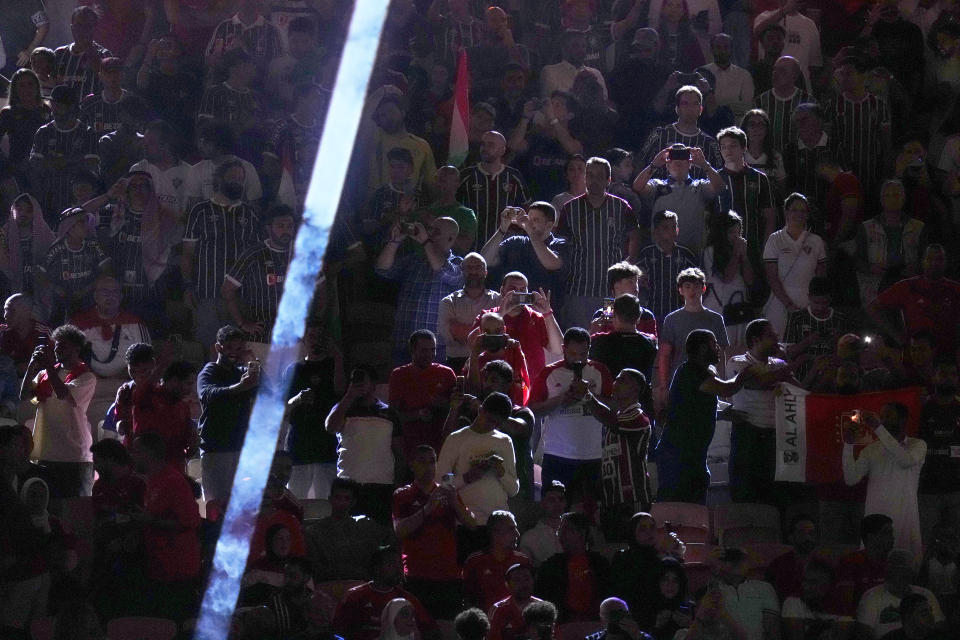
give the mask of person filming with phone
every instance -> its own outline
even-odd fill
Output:
[[[530,380],[522,346],[506,332],[503,317],[496,313],[488,312],[483,314],[479,327],[472,332],[469,338],[471,354],[465,366],[467,392],[475,393],[481,389],[481,369],[489,362],[496,360],[506,361],[512,368],[514,375],[508,394],[515,405],[526,405],[529,398]]]
[[[922,547],[918,505],[918,491],[920,474],[927,452],[926,441],[906,436],[909,409],[901,403],[888,403],[883,406],[879,414],[860,410],[844,417],[842,426],[844,439],[842,463],[846,485],[853,486],[867,476],[867,492],[864,512],[885,514],[893,520],[894,547],[909,550],[918,560],[922,555]],[[866,446],[855,457],[854,446],[865,442]]]

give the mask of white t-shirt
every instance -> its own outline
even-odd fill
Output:
[[[790,619],[795,619],[803,620],[806,628],[808,622],[818,625],[818,629],[828,627],[835,630],[838,625],[852,625],[853,621],[853,617],[833,614],[811,610],[809,606],[799,598],[795,596],[790,596],[784,600],[781,612],[781,619],[785,620]]]
[[[149,173],[152,177],[154,189],[159,201],[180,215],[185,214],[186,200],[186,187],[192,168],[188,163],[182,161],[166,170],[162,170],[158,167],[144,159],[131,166],[130,171],[141,171]]]
[[[65,383],[74,402],[57,398],[55,393],[38,403],[34,428],[35,448],[33,453],[37,459],[55,462],[92,462],[92,454],[89,449],[93,443],[91,426],[86,415],[88,407],[94,395],[97,382],[95,375],[88,371]],[[68,372],[59,367],[57,372],[61,380],[65,380]],[[43,372],[33,378],[34,385],[38,383]]]
[[[818,263],[826,261],[826,250],[822,239],[816,234],[805,231],[795,241],[785,229],[780,229],[770,235],[764,247],[763,256],[764,262],[777,262],[779,278],[793,301],[801,307],[808,305],[808,287],[810,280],[814,277]]]
[[[339,445],[338,452],[337,473],[338,477],[348,477],[362,484],[394,484],[394,457],[392,446],[395,426],[393,422],[380,416],[347,416],[341,431],[338,435]]]
[[[731,63],[726,69],[722,69],[714,62],[703,66],[715,76],[715,96],[718,106],[729,106],[733,112],[736,120],[739,121],[746,112],[753,108],[754,98],[754,86],[753,79],[749,71]]]
[[[602,424],[592,415],[586,412],[583,401],[567,406],[558,406],[543,418],[543,453],[574,460],[599,460],[602,456]],[[552,398],[566,393],[574,379],[574,372],[561,363],[549,364],[540,375],[546,375],[546,398]],[[612,382],[606,368],[590,362],[584,368],[582,377],[593,394],[599,396],[611,395]]]
[[[885,585],[881,584],[866,591],[861,598],[857,608],[856,618],[857,622],[867,626],[872,630],[874,638],[882,638],[885,634],[902,627],[899,609],[901,598],[893,595],[887,590]],[[927,589],[917,586],[910,586],[908,591],[924,595],[928,600],[935,622],[939,624],[944,621],[944,616],[935,595]]]
[[[528,530],[521,536],[519,546],[520,551],[530,557],[535,567],[539,567],[548,558],[562,551],[556,531],[553,527],[541,520],[532,528]]]
[[[465,427],[450,434],[443,443],[438,458],[436,470],[438,483],[446,473],[455,473],[455,484],[459,490],[459,496],[463,502],[474,514],[478,522],[482,525],[486,524],[487,519],[495,510],[508,509],[507,499],[517,494],[519,490],[513,444],[509,435],[496,430],[486,433],[478,433],[469,427]],[[467,484],[464,479],[464,474],[470,470],[472,461],[486,458],[493,453],[503,458],[504,474],[501,478],[491,469],[483,477],[473,483]]]
[[[802,69],[806,78],[808,74],[809,67],[821,67],[823,64],[819,30],[812,20],[799,12],[786,16],[778,22],[787,30],[786,39],[782,55],[788,55],[796,58]],[[775,13],[775,10],[760,13],[754,21],[754,28],[759,23]],[[760,56],[763,57],[764,53],[760,46]]]
[[[746,633],[748,640],[763,640],[763,617],[765,613],[779,614],[780,608],[776,592],[770,583],[758,580],[748,579],[736,587],[721,581],[720,585],[724,606],[730,614],[742,627]]]
[[[775,421],[775,393],[774,389],[749,388],[744,385],[732,398],[733,408],[747,414],[748,421],[755,427],[773,430],[776,426]],[[743,370],[750,366],[762,367],[764,371],[775,370],[787,366],[784,361],[776,358],[769,358],[765,364],[761,362],[748,353],[729,358],[726,364],[725,375],[732,378],[739,374]]]

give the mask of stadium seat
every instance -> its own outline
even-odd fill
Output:
[[[170,619],[147,617],[125,617],[111,620],[107,625],[107,637],[111,640],[173,640],[178,630],[176,622]]]
[[[657,502],[652,505],[651,514],[656,520],[659,528],[665,528],[665,523],[669,522],[676,531],[679,538],[685,543],[711,543],[710,526],[710,509],[704,505],[679,502]]]
[[[781,542],[781,528],[779,512],[776,508],[770,505],[747,503],[730,503],[716,506],[714,510],[714,529],[718,542],[723,546],[733,546],[755,542]]]
[[[707,543],[685,543],[686,550],[683,559],[685,563],[707,563],[710,559],[713,552],[717,546]]]
[[[748,556],[748,562],[752,571],[765,571],[768,566],[777,558],[791,551],[793,547],[787,544],[775,543],[764,543],[752,543],[741,545]]]

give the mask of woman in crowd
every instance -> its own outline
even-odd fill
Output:
[[[763,109],[751,109],[745,113],[741,120],[740,127],[747,135],[747,145],[744,156],[746,163],[752,167],[765,173],[771,180],[779,193],[783,192],[786,176],[782,154],[773,148],[773,140],[769,115]]]
[[[708,289],[703,299],[703,306],[722,314],[725,305],[747,301],[747,293],[754,280],[754,272],[747,254],[747,246],[743,234],[743,225],[742,218],[732,210],[712,218],[707,245],[704,250],[702,259],[703,269],[707,276]],[[735,355],[743,351],[745,324],[727,326],[728,339],[731,347],[727,355]]]

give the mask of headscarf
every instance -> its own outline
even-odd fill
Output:
[[[138,171],[127,174],[126,178],[141,177],[150,181],[152,194],[145,210],[141,212],[141,253],[142,265],[148,283],[152,285],[163,273],[169,261],[171,249],[176,239],[177,213],[161,204],[156,195],[152,174]],[[121,201],[115,206],[110,224],[110,237],[118,234],[124,223],[127,205]]]
[[[403,609],[408,607],[412,608],[411,602],[403,598],[393,598],[385,607],[381,613],[380,620],[380,630],[379,640],[415,640],[416,633],[401,635],[397,633],[394,626],[395,620],[399,614]]]
[[[62,213],[57,227],[56,236],[57,241],[63,240],[68,234],[73,227],[80,223],[86,224],[88,229],[87,238],[93,237],[96,232],[96,220],[94,215],[78,207],[74,207],[66,210]],[[66,217],[63,216],[69,212],[71,213]]]
[[[46,495],[42,511],[36,514],[31,511],[30,515],[33,525],[47,534],[51,533],[50,519],[50,515],[47,509],[49,504],[50,494],[49,488],[44,480],[38,477],[33,477],[26,480],[21,487],[20,494],[21,501],[26,504],[27,497],[29,490],[34,484],[38,483],[43,486]]]
[[[15,198],[14,202],[26,197],[29,201],[33,209],[32,228],[31,233],[33,240],[31,251],[33,265],[41,264],[55,238],[54,234],[45,221],[40,203],[34,196],[28,193],[23,193]],[[11,213],[6,224],[6,231],[8,247],[8,258],[7,265],[4,270],[14,291],[23,291],[23,270],[26,265],[21,264],[20,229]]]

